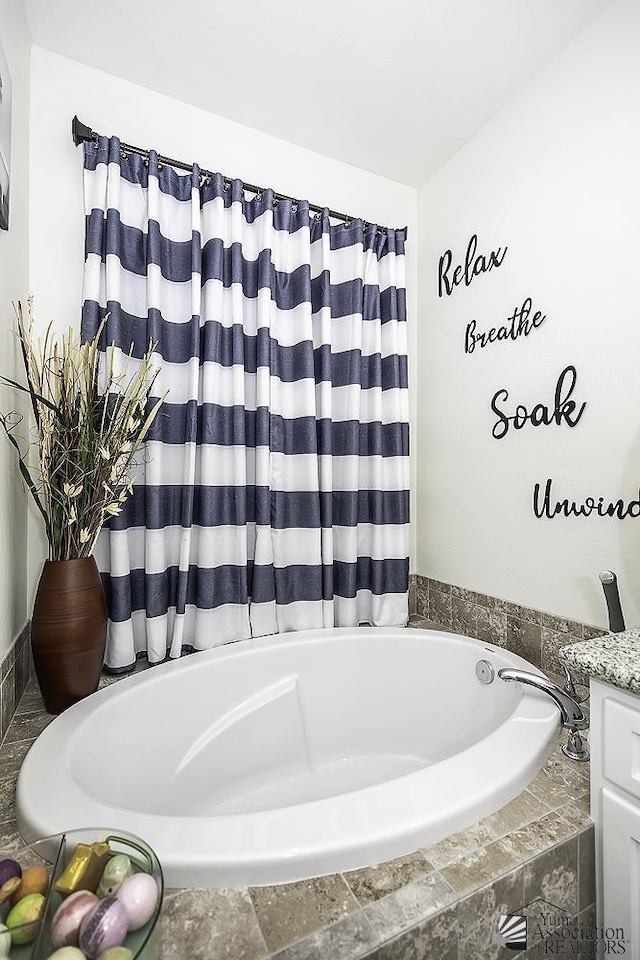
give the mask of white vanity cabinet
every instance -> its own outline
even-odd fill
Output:
[[[592,678],[590,683],[591,697],[591,812],[595,822],[598,926],[606,928],[622,928],[626,944],[625,955],[633,960],[640,960],[640,696]]]

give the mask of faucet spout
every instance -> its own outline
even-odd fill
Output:
[[[533,687],[549,695],[559,707],[562,726],[570,730],[576,730],[588,727],[588,723],[580,706],[575,699],[556,684],[544,676],[517,669],[503,668],[498,671],[498,676],[505,681],[520,682]]]

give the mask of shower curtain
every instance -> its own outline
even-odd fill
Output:
[[[269,190],[249,199],[241,182],[199,172],[181,175],[151,152],[148,159],[122,150],[117,137],[85,144],[84,183],[86,238],[82,332],[89,339],[107,315],[102,344],[116,343],[119,364],[133,366],[152,340],[159,372],[153,394],[165,397],[138,470],[133,495],[103,531],[95,553],[105,586],[110,619],[106,666],[123,670],[143,653],[152,662],[179,656],[183,648],[201,649],[253,636],[325,626],[402,625],[407,621],[409,488],[406,317],[404,279],[404,232],[362,223],[331,224],[328,213],[311,214],[307,203],[279,199]]]

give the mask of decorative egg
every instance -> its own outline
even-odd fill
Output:
[[[9,954],[11,943],[11,935],[9,930],[4,924],[0,923],[0,960],[5,960],[11,955]]]
[[[85,954],[77,947],[73,946],[65,946],[54,951],[54,953],[50,954],[47,960],[86,960]]]
[[[142,927],[152,915],[157,904],[159,892],[157,884],[154,878],[148,874],[142,873],[136,873],[123,882],[116,895],[117,899],[121,901],[124,906],[129,917],[129,930],[136,930]]]
[[[11,897],[21,884],[21,877],[15,876],[6,881],[0,888],[0,906],[9,901]]]
[[[89,891],[81,890],[72,894],[59,905],[52,919],[50,932],[51,944],[55,949],[66,946],[77,946],[80,926],[84,917],[99,903],[99,898]]]
[[[111,948],[99,955],[98,960],[133,960],[134,956],[133,952],[129,949],[122,946]]]
[[[8,915],[6,925],[11,931],[12,943],[17,946],[29,943],[37,936],[38,924],[45,902],[45,896],[39,893],[32,893],[23,898],[12,909]]]
[[[133,874],[133,869],[130,858],[124,854],[117,854],[110,858],[106,865],[96,892],[99,897],[115,896],[116,892],[124,881]]]
[[[9,880],[15,877],[22,878],[22,868],[18,862],[11,858],[5,858],[0,861],[0,888]]]
[[[14,906],[23,898],[34,893],[45,894],[47,890],[49,879],[47,871],[43,866],[31,866],[24,870],[20,884],[11,896],[10,902]]]
[[[129,925],[129,918],[126,908],[120,900],[108,897],[99,901],[97,905],[86,915],[81,923],[78,942],[81,950],[92,960],[111,947],[119,946],[125,938]]]

